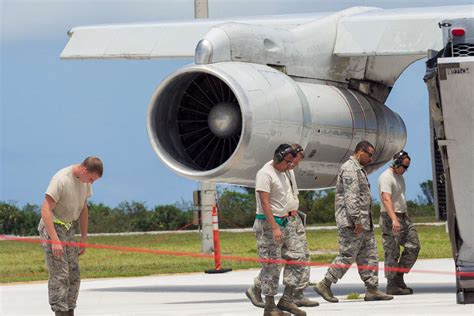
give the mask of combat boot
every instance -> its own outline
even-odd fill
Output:
[[[264,316],[289,316],[289,314],[283,311],[282,311],[275,305],[274,298],[273,296],[265,296],[265,299]]]
[[[411,292],[408,294],[413,294],[413,289],[408,287],[405,283],[404,280],[404,273],[402,272],[398,272],[395,277],[394,280],[398,285],[399,287],[403,289],[406,289]]]
[[[412,293],[407,289],[404,289],[400,287],[399,287],[398,283],[396,283],[394,279],[387,279],[387,282],[386,293],[392,295],[408,295]]]
[[[319,302],[308,299],[310,298],[305,297],[304,292],[303,290],[296,290],[293,292],[294,302],[298,307],[314,307],[319,306]]]
[[[68,312],[68,316],[74,316],[74,309],[70,309]]]
[[[389,300],[393,299],[393,296],[389,295],[386,294],[378,290],[377,287],[373,286],[367,286],[367,290],[364,299],[366,301],[372,301],[385,300]]]
[[[265,303],[263,301],[261,294],[261,288],[258,287],[254,285],[247,289],[245,293],[246,295],[254,306],[261,308],[263,308],[265,307]]]
[[[69,314],[69,312],[67,311],[55,311],[55,316],[68,316]]]
[[[286,286],[284,290],[283,296],[280,299],[277,305],[277,306],[280,310],[289,312],[297,316],[306,316],[306,312],[303,310],[299,309],[297,305],[294,303],[293,298],[293,293],[295,289],[294,287]]]
[[[324,299],[329,302],[333,303],[337,303],[338,299],[334,296],[330,288],[332,283],[327,279],[325,278],[319,282],[314,286],[314,290]]]

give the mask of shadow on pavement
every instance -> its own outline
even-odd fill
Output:
[[[244,294],[248,286],[239,284],[240,285],[234,285],[231,284],[227,285],[172,285],[140,286],[118,287],[112,287],[93,289],[88,290],[90,291],[107,292],[131,292],[176,293],[240,293]],[[456,293],[455,285],[451,283],[423,284],[410,283],[409,286],[413,288],[415,294],[438,293]],[[331,288],[335,296],[343,296],[353,292],[362,294],[366,292],[362,282],[359,284],[349,284],[333,285]],[[306,295],[318,296],[312,289],[312,287],[308,287],[305,291]],[[381,284],[380,288],[383,292],[385,289],[385,284]],[[283,293],[283,288],[281,285],[279,289],[279,294]]]

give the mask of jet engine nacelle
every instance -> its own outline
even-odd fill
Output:
[[[232,62],[224,62],[215,64],[187,66],[168,76],[157,88],[152,98],[147,115],[148,135],[153,148],[161,160],[174,172],[190,179],[248,186],[253,186],[256,173],[266,162],[272,159],[275,148],[282,143],[299,143],[305,148],[306,158],[295,171],[300,189],[322,188],[334,185],[338,168],[352,153],[357,143],[362,140],[369,140],[376,148],[373,163],[367,170],[371,171],[386,163],[394,153],[404,148],[406,137],[405,125],[399,116],[384,105],[365,95],[349,89],[312,81],[296,80],[271,67],[259,64]]]

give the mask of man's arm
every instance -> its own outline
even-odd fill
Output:
[[[88,209],[87,200],[86,200],[80,214],[79,219],[79,223],[81,231],[81,244],[83,244],[87,243],[87,239],[88,219]],[[86,248],[82,245],[80,248],[79,255],[81,255],[85,253],[86,252]]]
[[[342,175],[343,184],[344,190],[344,198],[347,211],[355,225],[355,233],[358,234],[362,232],[362,220],[361,216],[359,198],[360,200],[360,185],[358,177],[357,172],[353,171],[345,171]]]
[[[53,215],[52,211],[56,205],[56,201],[50,196],[46,193],[41,209],[41,216],[46,230],[48,234],[51,239],[51,245],[53,254],[55,257],[59,257],[63,256],[64,251],[56,231],[54,227],[53,219]]]
[[[400,224],[394,210],[392,198],[392,194],[386,192],[382,192],[381,196],[384,207],[387,212],[388,215],[392,221],[392,230],[394,234],[398,234],[400,230]]]
[[[259,196],[260,202],[267,220],[271,226],[274,240],[278,243],[282,243],[283,241],[282,237],[282,233],[280,229],[273,216],[273,214],[271,210],[270,201],[270,193],[268,192],[261,191],[257,191]]]

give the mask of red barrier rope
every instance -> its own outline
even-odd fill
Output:
[[[32,243],[62,244],[66,246],[113,250],[120,251],[142,253],[148,253],[160,255],[179,256],[212,259],[214,259],[214,254],[209,254],[188,252],[184,252],[161,250],[156,250],[130,247],[107,245],[93,244],[74,242],[54,242],[50,240],[45,240],[33,238],[19,237],[4,235],[0,235],[0,239],[19,242]],[[287,264],[321,267],[351,268],[352,265],[340,264],[329,264],[313,262],[303,262],[278,259],[262,259],[256,258],[225,255],[221,255],[221,259],[227,260],[279,264]],[[413,273],[439,274],[442,275],[455,275],[467,277],[474,277],[474,272],[451,272],[428,270],[409,270],[404,268],[392,267],[384,267],[384,271],[392,271],[405,273],[409,271]],[[379,270],[378,265],[376,266],[355,266],[360,270]]]

